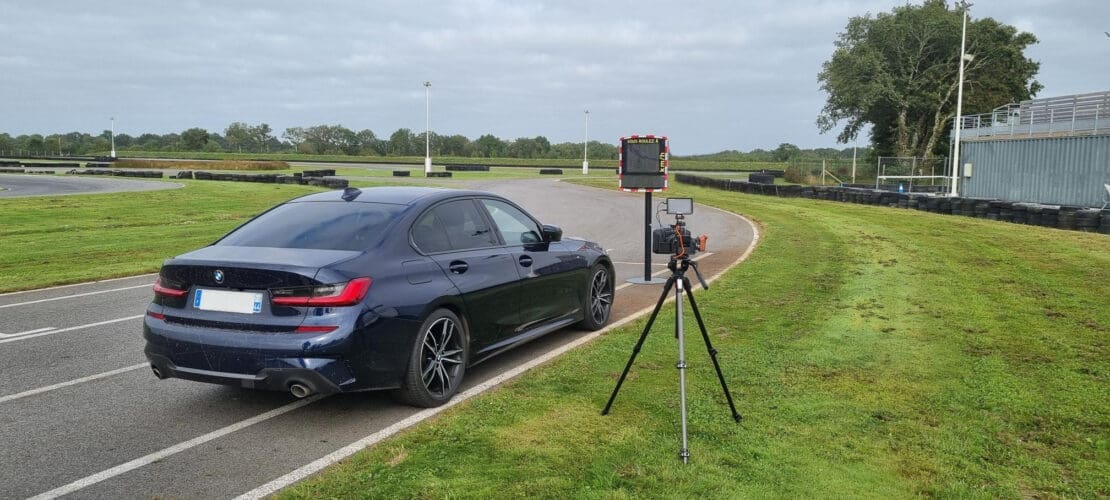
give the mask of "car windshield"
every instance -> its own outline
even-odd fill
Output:
[[[333,250],[365,250],[377,245],[381,241],[384,229],[405,206],[392,204],[353,202],[295,202],[278,206],[244,225],[221,239],[216,245]]]

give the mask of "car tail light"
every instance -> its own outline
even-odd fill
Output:
[[[310,287],[280,288],[270,290],[272,303],[276,305],[306,307],[326,307],[349,306],[359,303],[366,295],[373,281],[368,276],[353,279],[346,283],[330,284]]]
[[[153,290],[156,295],[168,297],[179,298],[183,297],[188,293],[188,289],[183,285],[159,277],[153,286]]]
[[[165,320],[165,315],[160,313],[158,313],[151,311],[146,311],[146,316],[159,320]]]
[[[294,333],[325,333],[333,331],[339,328],[336,326],[310,325],[301,325],[295,329]]]

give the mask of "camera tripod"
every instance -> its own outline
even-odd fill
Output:
[[[712,345],[692,292],[691,284],[685,274],[688,269],[693,268],[696,276],[704,289],[709,289],[695,263],[686,255],[681,256],[673,255],[667,265],[672,273],[665,283],[664,288],[652,313],[603,411],[601,415],[607,415],[625,379],[672,287],[675,286],[676,310],[676,337],[678,341],[678,360],[676,367],[679,371],[682,444],[679,455],[683,462],[687,464],[690,454],[688,449],[685,375],[686,365],[684,353],[684,332],[682,298],[683,290],[688,298],[702,336],[735,421],[738,422],[743,418],[737,411],[717,359],[717,351]]]

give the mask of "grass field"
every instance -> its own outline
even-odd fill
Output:
[[[157,271],[164,259],[209,243],[250,217],[280,202],[321,189],[304,186],[202,181],[183,181],[187,187],[180,189],[122,194],[114,193],[93,195],[0,199],[0,292],[131,275]]]
[[[617,330],[494,391],[467,402],[280,494],[282,498],[351,497],[582,497],[595,498],[664,497],[1104,497],[1110,494],[1110,354],[1106,344],[1110,318],[1110,237],[893,209],[799,199],[779,199],[680,186],[667,193],[751,215],[763,225],[764,241],[748,261],[726,274],[698,299],[745,421],[733,424],[700,340],[688,322],[691,464],[683,466],[677,458],[679,432],[672,313],[662,314],[610,416],[598,416],[644,321]],[[688,220],[696,233],[697,214]]]
[[[283,161],[228,160],[205,161],[155,160],[124,159],[112,162],[110,168],[162,169],[191,170],[254,171],[272,171],[289,169],[288,163]]]

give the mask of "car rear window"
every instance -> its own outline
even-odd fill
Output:
[[[334,250],[365,250],[376,245],[381,241],[384,230],[405,206],[390,204],[351,202],[295,202],[281,205],[252,220],[220,240],[217,245]]]

